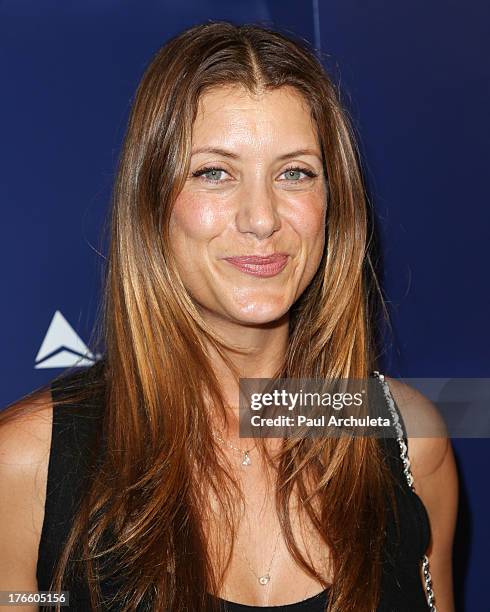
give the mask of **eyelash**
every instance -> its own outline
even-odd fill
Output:
[[[318,176],[316,173],[307,168],[302,167],[298,166],[290,166],[283,170],[282,174],[289,171],[296,171],[304,173],[308,178],[314,178]],[[192,173],[192,177],[199,177],[202,175],[212,171],[221,171],[226,172],[226,169],[216,166],[208,166],[201,169]],[[207,182],[217,184],[224,181],[219,181],[205,178],[201,179]],[[292,181],[290,182],[297,183],[307,180],[303,178],[296,181]]]

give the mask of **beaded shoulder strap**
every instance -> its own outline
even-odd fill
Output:
[[[392,417],[396,433],[396,437],[400,451],[400,455],[403,465],[403,470],[408,486],[415,492],[414,481],[411,471],[410,462],[408,455],[408,450],[407,441],[402,424],[399,412],[392,397],[390,389],[384,375],[377,371],[372,372],[381,383],[391,417]],[[422,561],[422,565],[427,603],[431,612],[437,612],[433,590],[428,557],[424,554]]]

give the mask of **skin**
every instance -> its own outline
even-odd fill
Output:
[[[286,349],[288,338],[288,314],[291,307],[309,284],[317,270],[324,250],[327,195],[320,143],[307,106],[294,90],[285,88],[254,96],[239,88],[219,88],[202,95],[193,129],[191,162],[186,184],[175,202],[170,221],[172,248],[183,281],[205,320],[231,344],[249,350],[246,356],[232,356],[243,376],[272,376]],[[321,585],[295,566],[278,536],[278,523],[264,467],[256,457],[251,466],[235,473],[247,501],[237,535],[237,548],[219,597],[252,605],[280,604],[299,600],[322,590]],[[282,251],[289,255],[286,267],[275,277],[261,278],[244,273],[223,259],[230,256],[262,255]],[[219,357],[209,348],[227,403],[237,407],[238,387]],[[227,438],[237,447],[252,448],[253,440],[238,439],[238,415],[234,412]],[[275,579],[266,589],[258,584],[250,565],[262,574],[273,556]],[[210,542],[219,541],[219,521],[206,525]],[[194,175],[209,166],[221,169],[202,176]],[[308,550],[319,549],[319,543],[310,538]],[[236,464],[237,455],[231,450],[230,459]],[[302,168],[291,173],[288,168]]]
[[[327,199],[317,136],[306,106],[292,90],[283,89],[253,97],[238,89],[220,89],[203,95],[193,130],[193,149],[218,146],[237,156],[198,152],[191,159],[190,176],[176,202],[171,218],[172,242],[183,281],[208,323],[230,343],[250,350],[246,358],[232,356],[243,377],[267,377],[272,375],[286,349],[288,311],[310,282],[320,262],[324,244],[324,227]],[[44,511],[52,421],[50,398],[45,392],[26,401],[46,406],[38,412],[5,424],[0,431],[0,591],[37,590],[36,565]],[[295,602],[319,592],[322,587],[293,563],[281,539],[277,539],[277,519],[263,468],[252,451],[252,465],[241,470],[236,452],[224,448],[237,467],[236,474],[247,502],[237,535],[236,551],[219,596],[250,605],[277,605]],[[457,478],[451,444],[442,436],[435,438],[408,438],[408,449],[416,490],[427,508],[432,530],[432,541],[428,552],[438,612],[454,612],[451,569],[452,544],[457,506]],[[290,256],[287,266],[277,277],[263,279],[250,276],[230,266],[222,257],[285,250]],[[435,428],[440,418],[430,401],[397,381],[386,378],[405,419],[409,407],[420,410]],[[301,529],[293,508],[291,526],[301,549],[308,550],[317,569],[325,551],[313,534]],[[217,356],[213,360],[227,402],[237,406],[237,387]],[[192,176],[192,173],[212,164],[224,169],[217,185]],[[249,566],[261,573],[268,565],[274,550],[273,579],[266,589],[259,585]],[[287,165],[301,165],[318,175],[302,182],[303,173],[286,178]],[[237,428],[228,432],[231,443],[248,449],[248,441],[238,438]],[[218,535],[219,521],[206,526],[211,543]],[[300,149],[313,151],[278,160],[280,156]],[[326,582],[331,582],[331,572],[323,571]],[[24,605],[19,610],[35,609]]]
[[[319,141],[307,107],[294,91],[283,89],[252,98],[243,90],[221,88],[202,96],[193,130],[192,151],[203,148],[219,148],[236,155],[236,159],[214,153],[199,152],[192,155],[189,176],[184,188],[176,200],[171,218],[172,246],[184,283],[207,321],[234,345],[249,349],[252,353],[237,361],[243,376],[261,371],[265,377],[272,373],[285,350],[288,334],[288,311],[313,278],[323,254],[325,234],[326,188]],[[285,252],[290,255],[287,266],[279,275],[269,278],[259,278],[246,274],[225,261],[224,257],[251,254],[267,254],[272,252]],[[231,405],[237,405],[237,390],[225,370],[219,370],[226,398]],[[219,166],[224,171],[195,178],[191,174],[209,166]],[[300,166],[318,175],[310,178],[300,171],[288,177],[286,170],[292,166]],[[299,150],[308,150],[309,154],[298,154],[278,159]],[[215,177],[215,183],[205,181]]]

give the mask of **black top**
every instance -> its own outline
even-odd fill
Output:
[[[98,427],[103,409],[103,400],[94,399],[83,405],[57,404],[57,400],[62,396],[66,382],[54,381],[51,385],[53,401],[53,426],[48,471],[45,512],[40,541],[37,568],[38,590],[49,590],[53,569],[69,531],[77,503],[84,489],[83,480],[90,449]],[[388,521],[383,563],[380,603],[376,612],[420,612],[429,610],[420,575],[420,562],[429,544],[430,528],[426,510],[419,496],[409,487],[404,474],[398,443],[395,437],[381,439],[386,459],[396,479],[395,492],[400,525],[400,542],[396,537],[396,527],[392,519]],[[320,593],[302,601],[280,606],[252,606],[220,600],[223,612],[323,612],[328,602],[328,588]],[[90,610],[87,584],[75,583],[70,590],[70,610],[85,612]],[[88,372],[97,369],[97,365],[77,371],[70,375],[70,380],[83,384]],[[403,430],[406,443],[406,431],[399,411],[395,404]],[[110,585],[101,584],[101,590],[110,592]],[[385,417],[390,418],[388,407],[384,405]],[[120,609],[112,607],[110,612],[115,612]],[[390,510],[387,516],[392,517]]]

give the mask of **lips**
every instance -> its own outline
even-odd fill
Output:
[[[263,277],[270,277],[279,274],[286,265],[288,260],[288,254],[284,253],[276,253],[271,255],[265,256],[250,255],[230,257],[224,259],[243,272],[256,276]]]

